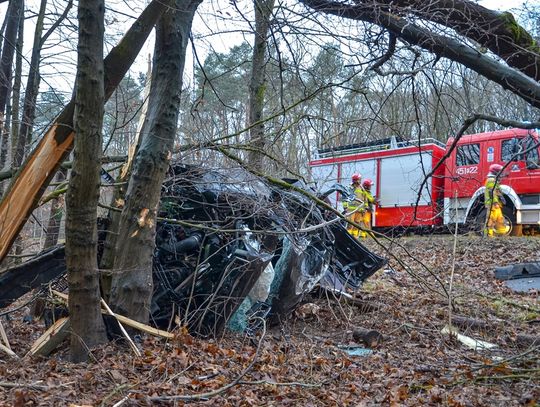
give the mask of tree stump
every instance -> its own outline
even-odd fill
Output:
[[[366,347],[372,348],[378,346],[383,340],[383,335],[379,332],[375,330],[371,330],[359,327],[356,327],[353,332],[353,338],[355,341],[363,343]]]

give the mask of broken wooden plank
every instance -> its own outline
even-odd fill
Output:
[[[0,336],[2,339],[4,343],[4,345],[11,350],[11,347],[6,333],[1,321],[0,322]]]
[[[4,345],[0,343],[0,350],[6,353],[7,354],[12,357],[18,358],[18,357],[11,349]]]
[[[118,314],[115,314],[115,317],[121,322],[126,325],[152,335],[165,338],[166,339],[174,339],[175,335],[173,333],[155,328],[139,322]]]
[[[46,356],[49,354],[66,339],[70,332],[70,321],[68,317],[66,318],[62,318],[56,321],[41,337],[36,340],[27,354],[28,355],[37,355]]]
[[[155,328],[115,313],[115,318],[123,324],[139,330],[143,332],[147,333],[151,335],[161,337],[167,339],[174,339],[175,335],[173,333]],[[63,300],[67,303],[68,299],[68,295],[57,291],[52,289],[52,293]],[[102,313],[106,314],[108,312],[104,309],[102,309]]]

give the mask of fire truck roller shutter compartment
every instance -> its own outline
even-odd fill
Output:
[[[413,207],[417,201],[420,186],[425,177],[432,169],[432,153],[424,152],[398,156],[381,158],[380,189],[380,205],[382,208],[389,207],[403,207],[402,218],[402,222],[411,222],[413,214]],[[431,194],[431,183],[430,181],[425,184],[420,197],[419,206],[432,205]]]

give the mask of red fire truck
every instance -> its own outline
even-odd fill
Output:
[[[336,183],[349,185],[352,174],[360,173],[364,179],[369,178],[375,182],[374,193],[380,200],[373,217],[373,227],[434,226],[444,224],[467,224],[475,228],[482,227],[485,221],[484,194],[484,184],[490,164],[502,164],[505,168],[501,183],[506,202],[503,213],[513,225],[514,232],[519,235],[524,227],[537,229],[540,224],[540,174],[539,141],[537,133],[521,128],[462,136],[448,158],[443,159],[455,141],[451,137],[445,145],[434,139],[423,140],[419,143],[392,138],[369,144],[353,145],[329,149],[319,149],[317,158],[309,163],[313,179],[321,190],[327,189]],[[329,198],[337,209],[341,209],[341,197],[337,193]],[[425,178],[433,172],[432,177]]]

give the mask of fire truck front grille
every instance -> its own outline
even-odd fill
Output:
[[[523,205],[533,205],[540,204],[540,195],[536,194],[532,195],[519,195]]]

